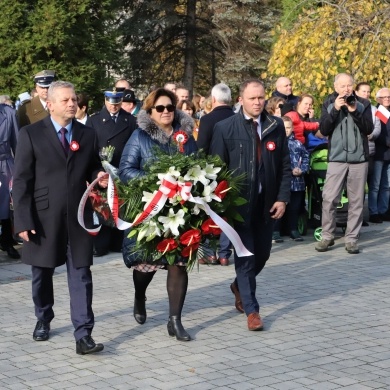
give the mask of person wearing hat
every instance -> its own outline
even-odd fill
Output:
[[[133,90],[131,90],[127,89],[123,91],[123,97],[122,108],[126,111],[136,117],[140,109],[140,106],[136,98]]]
[[[46,102],[47,100],[48,89],[51,84],[54,80],[55,76],[55,72],[52,70],[44,70],[34,75],[34,80],[36,85],[35,87],[38,95],[30,100],[20,105],[18,109],[17,114],[18,119],[20,128],[27,125],[35,123],[38,121],[43,119],[49,115]]]
[[[115,147],[113,156],[111,163],[114,167],[118,168],[123,149],[127,141],[137,126],[135,117],[121,108],[124,93],[122,88],[115,88],[104,91],[105,103],[101,111],[89,116],[85,125],[93,127],[97,131],[98,143],[99,150],[107,146],[111,146]],[[123,239],[123,231],[103,225],[98,235],[94,237],[94,257],[106,255],[111,250],[120,253]]]

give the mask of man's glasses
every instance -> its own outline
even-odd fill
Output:
[[[379,97],[377,98],[384,99],[390,100],[390,96],[382,96],[384,97]]]
[[[154,108],[159,113],[163,113],[166,108],[168,112],[173,112],[175,109],[176,108],[175,105],[171,104],[165,105],[167,106],[161,105],[153,106],[152,109]]]

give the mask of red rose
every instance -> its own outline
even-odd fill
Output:
[[[201,231],[198,229],[192,229],[183,233],[180,238],[180,242],[182,245],[186,245],[189,246],[200,242],[201,238]]]
[[[178,246],[177,242],[173,239],[171,238],[167,238],[162,241],[157,245],[157,249],[159,252],[163,252],[163,253],[172,251],[173,250],[178,247]]]
[[[206,234],[220,235],[222,231],[219,227],[220,226],[216,225],[214,221],[210,218],[203,222],[203,223],[201,226],[202,231]]]
[[[217,196],[222,200],[226,195],[227,191],[225,191],[228,187],[228,183],[226,180],[222,180],[217,186],[214,192],[216,196]]]
[[[194,251],[198,249],[199,245],[199,243],[198,243],[191,245],[187,246],[181,251],[181,255],[184,257],[189,257]]]

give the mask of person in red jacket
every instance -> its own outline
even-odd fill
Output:
[[[295,139],[299,140],[302,144],[306,144],[305,132],[316,132],[319,128],[319,122],[309,122],[303,121],[299,114],[293,109],[292,105],[287,103],[282,106],[281,110],[282,116],[287,116],[291,118],[293,122],[293,126]],[[305,97],[302,96],[298,100],[298,107]]]

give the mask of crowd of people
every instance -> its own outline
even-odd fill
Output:
[[[298,230],[298,217],[305,203],[306,177],[310,169],[310,154],[319,145],[327,144],[328,164],[322,196],[322,238],[315,246],[315,251],[324,252],[334,245],[337,207],[344,187],[348,194],[348,219],[345,234],[345,250],[351,254],[359,254],[358,239],[363,220],[363,204],[368,181],[368,207],[372,224],[390,220],[389,202],[390,186],[390,89],[382,88],[376,94],[377,107],[370,103],[370,85],[364,81],[356,84],[349,74],[341,73],[334,79],[334,92],[324,100],[320,117],[315,119],[314,98],[309,94],[294,95],[290,78],[280,77],[276,82],[275,89],[267,101],[264,84],[259,79],[247,79],[241,84],[235,106],[229,86],[222,83],[213,86],[209,96],[203,96],[171,81],[152,90],[142,103],[138,100],[129,82],[122,78],[104,92],[105,102],[100,111],[90,114],[88,95],[77,92],[71,82],[55,81],[55,71],[44,70],[35,75],[35,91],[21,94],[16,109],[6,95],[0,96],[0,215],[1,225],[0,248],[14,259],[21,257],[14,245],[23,243],[22,261],[32,266],[32,292],[37,322],[32,337],[37,341],[47,341],[54,316],[53,272],[56,267],[66,264],[71,305],[71,316],[78,355],[102,351],[103,345],[94,341],[91,336],[94,323],[92,304],[92,277],[90,269],[94,256],[105,256],[109,251],[122,252],[125,264],[133,270],[134,291],[133,317],[141,325],[147,320],[146,291],[157,269],[167,269],[167,290],[169,303],[168,334],[181,341],[191,340],[182,323],[181,319],[188,283],[185,259],[178,257],[174,264],[168,264],[163,256],[159,262],[146,261],[134,251],[135,241],[116,227],[105,226],[92,238],[77,222],[77,208],[86,186],[96,178],[101,189],[107,188],[107,180],[99,158],[99,151],[108,146],[115,147],[111,162],[123,183],[143,175],[145,164],[155,158],[155,146],[168,153],[178,152],[172,138],[177,131],[185,131],[189,140],[184,146],[185,155],[201,150],[207,154],[219,156],[234,174],[246,177],[240,195],[248,201],[237,210],[244,219],[233,226],[252,256],[239,257],[232,250],[229,240],[222,232],[217,252],[205,246],[199,264],[229,266],[233,252],[236,277],[230,286],[237,311],[246,314],[248,330],[255,331],[264,329],[256,296],[256,278],[270,257],[272,243],[282,243],[282,224],[287,229],[292,240],[299,242],[304,240]],[[96,225],[96,215],[88,208],[85,218],[90,225]]]

